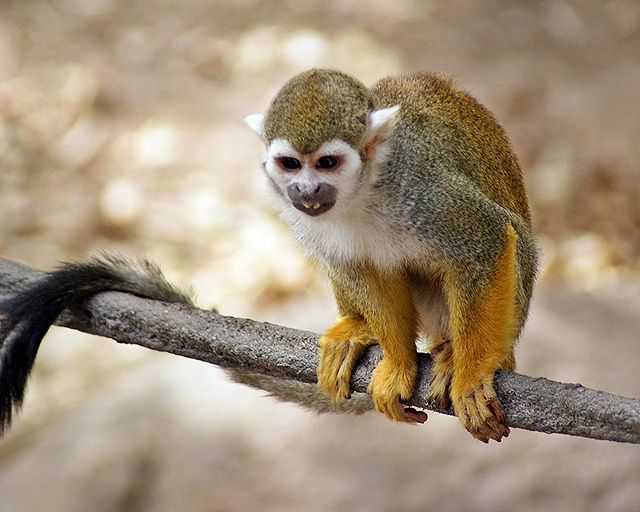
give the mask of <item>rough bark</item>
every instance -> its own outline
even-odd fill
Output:
[[[57,320],[55,324],[111,338],[121,343],[135,344],[156,350],[205,361],[223,367],[312,384],[316,382],[317,348],[318,334],[247,319],[223,316],[215,312],[179,305],[171,305],[118,292],[105,292],[95,296],[85,303],[66,310]],[[506,412],[508,426],[546,433],[558,433],[619,442],[640,443],[640,400],[621,397],[574,384],[561,383],[542,378],[534,378],[513,372],[499,371],[495,379],[496,391]],[[0,259],[0,299],[38,279],[44,273],[11,261]],[[429,355],[420,353],[418,378],[413,396],[406,404],[451,415],[451,409],[444,410],[426,398],[430,380],[431,362]],[[373,345],[361,358],[353,372],[352,385],[355,391],[365,392],[371,374],[382,354],[379,347]]]

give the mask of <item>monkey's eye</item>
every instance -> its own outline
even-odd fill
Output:
[[[280,165],[286,169],[289,170],[295,170],[301,168],[301,163],[298,159],[291,157],[284,157],[280,159]]]
[[[320,158],[317,161],[315,166],[321,169],[330,169],[336,166],[338,162],[338,161],[335,157],[331,156],[324,156]]]

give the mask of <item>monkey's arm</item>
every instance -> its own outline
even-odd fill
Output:
[[[21,405],[27,380],[33,366],[41,341],[49,328],[64,309],[75,303],[79,303],[101,291],[122,291],[165,302],[192,303],[188,295],[174,287],[166,281],[159,269],[148,261],[141,260],[137,265],[117,258],[105,257],[82,263],[69,263],[50,273],[34,284],[0,301],[0,434],[10,425],[13,410]]]
[[[320,340],[320,361],[318,369],[318,385],[336,401],[349,396],[351,371],[356,361],[368,344],[378,343],[384,351],[384,359],[377,365],[367,390],[371,394],[376,409],[395,421],[424,422],[427,415],[403,407],[399,401],[409,399],[413,391],[417,370],[417,353],[415,343],[418,321],[408,278],[404,273],[396,272],[381,273],[366,265],[354,265],[347,268],[333,269],[329,272],[341,316]]]

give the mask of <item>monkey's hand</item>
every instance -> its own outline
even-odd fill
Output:
[[[511,431],[505,423],[505,412],[497,397],[493,385],[493,373],[489,373],[482,376],[478,382],[463,382],[454,374],[451,385],[451,400],[456,414],[466,429],[477,439],[486,443],[491,439],[500,442],[503,437],[507,437]]]
[[[368,346],[376,342],[363,317],[347,315],[340,318],[319,340],[320,351],[318,371],[318,387],[330,396],[334,403],[340,400],[351,396],[350,378],[354,364]],[[385,413],[390,419],[412,423],[424,423],[428,417],[424,412],[402,407],[399,398],[408,399],[412,394],[417,369],[414,364],[407,368],[401,365],[391,363],[389,359],[383,357],[374,371],[367,391],[372,395],[376,410]]]
[[[351,397],[350,379],[352,370],[355,363],[362,354],[367,346],[374,343],[373,335],[362,317],[347,315],[338,318],[336,322],[319,340],[320,351],[319,356],[319,365],[317,370],[318,382],[318,387],[332,398],[332,402]]]
[[[385,356],[375,368],[367,390],[372,396],[374,404],[376,410],[383,413],[390,419],[401,422],[414,423],[424,423],[427,419],[426,413],[409,408],[405,408],[400,402],[401,398],[407,400],[412,395],[417,371],[417,364],[399,364]]]

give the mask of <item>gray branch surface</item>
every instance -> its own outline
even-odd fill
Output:
[[[121,343],[134,344],[211,363],[223,367],[307,383],[316,383],[317,349],[318,334],[247,319],[223,316],[214,312],[181,305],[171,305],[118,292],[105,292],[96,295],[85,303],[66,310],[57,320],[55,324],[111,338]],[[508,426],[546,433],[559,433],[596,439],[640,444],[640,400],[622,397],[590,389],[577,384],[567,384],[500,370],[495,377],[496,392],[506,412]],[[27,286],[42,276],[43,272],[0,258],[0,299]],[[419,354],[419,373],[414,393],[407,405],[452,415],[451,409],[444,410],[427,399],[432,362],[427,354]],[[365,392],[372,372],[383,353],[377,345],[369,348],[355,367],[352,378],[352,386],[355,391]]]

